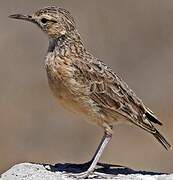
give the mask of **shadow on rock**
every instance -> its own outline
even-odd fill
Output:
[[[111,175],[116,175],[120,174],[125,175],[135,174],[150,175],[161,175],[166,173],[152,172],[148,171],[144,171],[134,170],[133,169],[123,166],[110,164],[98,163],[96,168],[95,171],[96,172],[98,172]],[[89,162],[82,164],[75,164],[67,163],[63,164],[59,163],[54,165],[44,164],[45,168],[49,171],[54,172],[59,172],[74,173],[78,173],[83,172],[87,170],[91,163]],[[50,168],[47,168],[48,167]]]

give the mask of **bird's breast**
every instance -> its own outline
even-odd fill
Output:
[[[47,72],[48,80],[50,86],[52,90],[56,96],[59,95],[59,96],[63,93],[65,93],[66,85],[67,81],[73,76],[73,70],[71,64],[71,60],[64,57],[65,58],[60,58],[59,56],[55,56],[55,53],[48,53],[48,54],[45,61],[45,67]]]
[[[79,98],[82,96],[83,92],[83,88],[84,88],[81,84],[76,81],[74,77],[75,69],[74,67],[71,59],[65,58],[56,57],[52,54],[48,55],[45,62],[45,66],[47,73],[49,85],[54,95],[60,104],[64,106],[66,108],[76,112],[85,111],[85,108],[81,108],[83,107],[79,104]]]

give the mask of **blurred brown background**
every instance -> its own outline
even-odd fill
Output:
[[[67,8],[71,11],[75,18],[85,43],[89,50],[110,65],[114,71],[120,74],[143,100],[160,118],[165,125],[159,129],[169,140],[173,145],[173,98],[172,94],[173,90],[173,0],[167,0],[89,0],[85,1],[77,0],[32,0],[28,1],[24,0],[0,0],[0,99],[0,172],[4,171],[14,164],[27,161],[41,163],[75,162],[77,163],[87,161],[93,154],[99,142],[103,131],[89,124],[82,119],[66,111],[57,105],[48,87],[46,75],[44,68],[44,56],[46,52],[48,44],[48,38],[37,27],[31,24],[13,20],[8,18],[9,14],[21,12],[27,13],[31,13],[36,9],[49,5],[55,5]],[[173,172],[173,154],[164,150],[150,135],[137,128],[122,124],[116,127],[114,136],[112,141],[104,153],[101,160],[103,162],[124,165],[133,168],[156,171],[169,172]]]

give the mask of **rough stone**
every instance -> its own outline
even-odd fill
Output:
[[[64,180],[73,179],[68,175],[71,173],[75,173],[80,172],[86,169],[86,164],[68,164],[70,163],[62,164],[51,165],[45,164],[37,164],[27,163],[23,163],[21,164],[17,164],[1,175],[0,180]],[[152,172],[141,171],[137,171],[126,167],[114,165],[105,164],[99,163],[97,168],[95,172],[88,178],[91,179],[106,179],[127,180],[173,180],[173,174],[168,174]]]

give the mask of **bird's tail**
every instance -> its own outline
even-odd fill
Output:
[[[166,150],[168,150],[172,149],[171,145],[169,144],[167,140],[162,136],[164,135],[161,135],[159,131],[155,128],[155,131],[152,133],[153,135],[158,141],[160,143],[164,146]]]
[[[170,144],[160,133],[148,119],[144,117],[145,118],[135,121],[137,120],[132,120],[131,118],[131,122],[141,128],[153,135],[157,140],[160,144],[161,143],[166,150],[171,150],[172,148]],[[157,122],[156,122],[157,124],[159,123]]]
[[[164,146],[166,150],[172,149],[171,148],[171,146],[168,142],[163,136],[164,135],[161,135],[159,131],[153,126],[151,122],[161,125],[163,124],[158,120],[158,119],[153,113],[150,109],[147,108],[147,112],[145,113],[145,117],[150,121],[152,121],[148,124],[150,124],[152,131],[150,131],[151,135],[152,133],[153,135],[158,141],[159,142]]]

